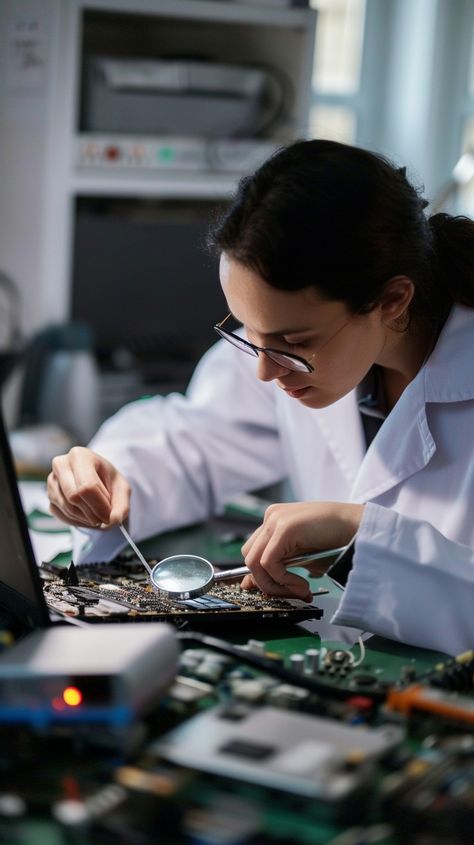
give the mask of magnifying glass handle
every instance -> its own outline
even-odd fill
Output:
[[[290,568],[306,561],[313,561],[329,557],[333,557],[337,556],[346,550],[346,546],[330,549],[319,552],[307,553],[289,558],[283,561],[286,567]],[[222,571],[215,574],[214,581],[218,581],[233,578],[237,578],[250,573],[249,567],[243,566],[236,568]]]

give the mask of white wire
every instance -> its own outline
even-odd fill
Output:
[[[362,664],[363,660],[364,662],[366,652],[364,643],[360,634],[358,638],[358,643],[360,650],[359,658],[351,664],[353,668],[357,667]]]

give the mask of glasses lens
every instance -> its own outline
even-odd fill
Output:
[[[306,361],[299,357],[269,349],[262,349],[254,346],[237,335],[222,328],[217,325],[213,327],[220,337],[226,340],[238,349],[252,356],[258,357],[259,352],[263,352],[268,358],[278,365],[291,371],[313,373],[313,367]]]
[[[254,348],[244,340],[233,334],[219,327],[215,326],[214,329],[222,338],[226,340],[238,349],[244,352],[253,356],[257,357],[258,354]]]
[[[305,361],[289,355],[271,350],[264,350],[267,357],[275,363],[292,371],[301,372],[312,372],[313,368]]]

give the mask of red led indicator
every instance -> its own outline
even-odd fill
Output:
[[[115,146],[109,146],[105,148],[104,154],[106,158],[112,161],[117,160],[121,157],[121,151],[119,147]]]
[[[76,687],[71,686],[64,689],[63,694],[63,699],[66,705],[73,707],[79,706],[82,702],[83,698],[81,691]]]

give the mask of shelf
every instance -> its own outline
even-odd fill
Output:
[[[78,8],[108,12],[125,13],[140,15],[151,15],[183,19],[215,22],[252,24],[266,26],[305,28],[316,13],[309,8],[287,7],[274,6],[267,4],[233,2],[230,0],[172,0],[103,0],[75,0]]]
[[[236,187],[238,176],[203,173],[196,174],[191,172],[179,173],[173,172],[157,176],[144,172],[138,174],[85,172],[74,176],[69,181],[69,193],[73,195],[102,196],[147,196],[195,198],[227,198],[232,194]]]
[[[41,0],[41,43],[47,45],[47,62],[39,73],[43,84],[26,96],[15,96],[15,113],[9,112],[13,102],[10,93],[1,109],[7,131],[15,133],[15,142],[3,145],[0,156],[9,192],[15,195],[15,206],[4,228],[1,241],[3,258],[22,295],[22,325],[31,333],[48,322],[70,320],[75,283],[74,268],[80,202],[116,205],[117,215],[134,199],[149,214],[171,202],[184,217],[196,200],[221,206],[233,194],[242,175],[253,172],[273,151],[254,148],[247,156],[231,146],[243,134],[276,147],[306,134],[309,109],[316,13],[313,9],[234,0]],[[281,108],[260,123],[206,131],[195,112],[185,130],[177,129],[174,121],[149,135],[130,119],[129,149],[121,148],[116,163],[104,146],[98,156],[80,150],[79,144],[98,141],[86,120],[88,73],[95,57],[127,58],[212,63],[247,69],[269,70],[269,85],[262,105],[278,103],[278,78],[283,78]],[[181,132],[214,139],[203,152],[192,145],[165,151],[173,135]],[[183,249],[175,248],[167,261],[180,280],[187,278],[194,258]],[[106,227],[98,227],[101,233],[90,249],[90,279],[102,279],[103,244],[100,239]],[[0,11],[0,22],[6,26],[12,15],[36,21],[35,3],[25,12],[23,0],[8,0],[8,13]],[[137,257],[130,256],[131,279],[143,269],[140,250]],[[101,143],[117,145],[118,139],[101,132]],[[29,232],[27,240],[18,239],[18,224]],[[144,156],[132,148],[132,128],[135,134],[133,146],[146,148]],[[187,223],[187,248],[191,249],[191,223]],[[97,283],[91,302],[91,312],[96,308]],[[119,236],[126,246],[129,238],[126,231]]]

